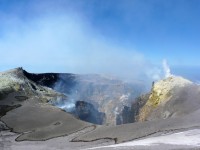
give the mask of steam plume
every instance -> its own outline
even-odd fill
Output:
[[[164,59],[163,62],[163,66],[165,78],[167,78],[171,76],[172,76],[171,71],[166,59]]]

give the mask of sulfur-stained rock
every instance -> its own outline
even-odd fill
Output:
[[[161,108],[164,108],[168,102],[173,100],[174,98],[178,98],[180,95],[180,91],[189,86],[193,85],[193,83],[192,82],[181,77],[173,76],[169,77],[169,78],[159,81],[153,85],[149,99],[148,99],[146,104],[144,105],[140,111],[139,116],[139,121],[143,121],[151,119],[160,118],[166,118],[170,117],[171,112],[163,109],[161,111]],[[155,115],[154,111],[158,111],[155,117],[154,115]],[[160,115],[160,116],[158,115],[159,113]]]

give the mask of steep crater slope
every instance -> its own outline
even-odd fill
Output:
[[[199,109],[200,107],[200,86],[197,85],[188,80],[181,77],[176,76],[172,76],[168,78],[160,81],[159,81],[154,84],[152,88],[151,93],[147,102],[141,109],[139,113],[139,116],[138,121],[154,120],[158,119],[162,119],[178,117],[182,116],[187,115]]]
[[[15,140],[19,141],[28,140],[45,140],[56,137],[68,135],[86,128],[92,128],[91,131],[78,136],[72,141],[92,141],[102,139],[112,139],[117,143],[140,138],[155,134],[162,134],[168,132],[200,127],[200,121],[199,117],[200,111],[200,86],[180,77],[173,76],[155,83],[152,88],[151,93],[137,97],[137,94],[143,91],[143,87],[139,84],[138,89],[134,89],[137,84],[132,84],[111,78],[105,77],[98,75],[85,75],[63,74],[33,74],[25,75],[24,70],[19,68],[0,74],[0,89],[1,93],[0,104],[0,130],[10,129],[21,135]],[[77,118],[98,124],[107,124],[112,125],[130,122],[138,123],[115,126],[98,126],[82,121]],[[56,107],[51,105],[50,102],[59,107],[65,110],[70,110],[73,116]],[[62,91],[62,94],[53,90]],[[136,121],[146,121],[144,122],[138,122]],[[129,92],[134,92],[129,94]]]
[[[174,132],[180,132],[187,131],[191,129],[200,129],[200,117],[199,119],[200,111],[200,86],[188,80],[181,77],[175,76],[171,76],[163,80],[157,81],[153,86],[150,94],[139,98],[132,104],[132,108],[140,108],[135,110],[134,120],[135,118],[136,123],[131,124],[127,124],[116,126],[107,126],[99,127],[93,131],[80,136],[74,139],[74,141],[86,141],[84,142],[106,138],[115,140],[116,143],[119,143],[127,141],[134,140],[141,138],[163,135],[164,134],[170,134]]]
[[[9,70],[10,71],[0,73],[0,131],[9,129],[14,132],[19,133],[20,136],[16,140],[45,140],[56,137],[71,134],[75,132],[83,129],[87,127],[91,126],[91,124],[80,120],[56,107],[49,104],[49,101],[53,101],[55,98],[59,97],[63,98],[67,96],[57,92],[52,89],[37,83],[31,80],[24,75],[24,69],[20,68]]]
[[[130,83],[132,82],[124,82],[115,78],[99,75],[92,74],[88,75],[64,74],[47,73],[45,74],[32,74],[24,71],[25,76],[34,82],[41,85],[50,87],[59,92],[65,94],[66,98],[61,98],[59,97],[52,101],[52,104],[59,107],[81,119],[97,124],[103,124],[112,125],[128,123],[134,122],[134,116],[132,115],[134,110],[131,109],[131,105],[135,98],[141,95],[146,89],[144,83],[140,82]],[[77,113],[81,107],[83,113],[88,114],[88,116],[82,117],[80,113]],[[84,107],[80,106],[81,103],[82,105],[84,101]]]
[[[104,76],[98,75],[80,75],[76,77],[76,85],[72,88],[72,92],[68,95],[68,99],[72,104],[77,101],[83,101],[89,103],[90,103],[100,112],[104,113],[105,115],[104,121],[103,124],[112,125],[127,123],[129,123],[133,122],[133,121],[132,117],[128,117],[131,119],[126,119],[126,118],[123,114],[123,112],[131,113],[131,104],[135,99],[137,97],[144,92],[145,86],[141,83],[132,83],[124,82],[120,80],[113,78],[109,78]],[[58,83],[59,86],[56,85],[56,88],[62,87],[62,83]],[[65,105],[69,105],[68,103]]]

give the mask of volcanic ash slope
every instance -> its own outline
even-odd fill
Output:
[[[17,138],[18,141],[29,140],[45,140],[56,137],[61,136],[68,135],[85,128],[92,125],[90,124],[77,119],[71,115],[63,111],[62,110],[47,103],[49,100],[53,100],[56,97],[62,97],[65,96],[47,87],[39,85],[34,82],[30,80],[24,75],[24,71],[20,68],[17,68],[0,74],[0,114],[1,120],[7,127],[1,128],[3,130],[7,128],[11,129],[14,132],[22,134]]]
[[[84,141],[88,141],[96,139],[108,138],[113,139],[118,143],[119,143],[145,137],[150,136],[162,135],[164,133],[177,132],[181,130],[187,130],[193,128],[200,128],[200,117],[199,119],[200,111],[200,87],[197,85],[181,77],[173,76],[166,79],[159,81],[153,85],[151,93],[145,105],[140,109],[139,114],[139,122],[111,127],[99,127],[95,130],[91,132],[81,136],[73,140],[78,141],[82,140]]]
[[[11,131],[18,133],[20,137],[17,137],[16,141],[22,141],[26,140],[31,141],[46,140],[61,136],[66,136],[70,134],[75,133],[85,128],[92,127],[93,129],[83,134],[79,134],[71,141],[82,142],[89,142],[102,140],[112,140],[116,143],[120,143],[147,137],[158,136],[163,134],[189,130],[192,129],[200,128],[200,87],[197,85],[181,77],[173,76],[163,80],[156,82],[153,86],[149,97],[144,102],[141,97],[136,100],[136,103],[142,103],[141,108],[138,108],[137,119],[139,122],[114,126],[98,126],[79,120],[71,115],[54,106],[48,104],[48,100],[52,100],[58,97],[66,97],[62,94],[31,80],[24,75],[24,71],[19,68],[6,72],[0,74],[0,115],[1,119],[0,126],[0,130],[12,129]]]

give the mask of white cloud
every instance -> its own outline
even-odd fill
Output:
[[[141,53],[131,48],[124,47],[122,43],[115,43],[98,34],[85,20],[82,20],[76,16],[70,15],[58,16],[43,16],[42,18],[38,18],[29,22],[25,22],[19,19],[9,20],[11,22],[4,35],[0,39],[0,49],[1,57],[0,62],[2,66],[6,66],[13,67],[22,66],[29,71],[36,72],[62,72],[85,73],[91,73],[112,74],[116,76],[119,76],[130,79],[155,80],[160,78],[161,72],[159,68],[153,65],[148,61],[145,58]],[[19,28],[15,28],[16,25]]]

